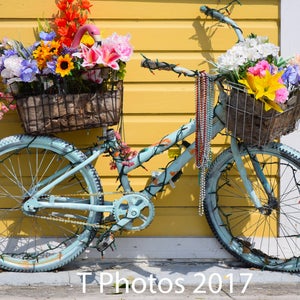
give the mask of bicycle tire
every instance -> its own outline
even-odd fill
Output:
[[[248,177],[252,183],[254,189],[262,204],[269,208],[267,196],[255,174],[252,166],[249,162],[249,155],[255,155],[270,183],[276,196],[279,200],[273,208],[262,213],[254,207],[242,183],[230,149],[225,150],[215,159],[207,173],[207,190],[204,202],[204,209],[209,224],[213,232],[222,245],[235,257],[249,266],[262,269],[276,271],[296,272],[300,270],[300,190],[299,186],[300,180],[300,153],[280,143],[274,143],[260,148],[252,147],[247,148],[242,144],[240,150],[244,164],[247,170]]]
[[[58,138],[43,136],[18,135],[8,137],[0,140],[0,257],[0,268],[12,271],[31,272],[48,271],[60,268],[73,260],[84,251],[96,234],[96,229],[92,224],[100,224],[102,213],[68,210],[41,209],[35,213],[29,214],[22,209],[22,203],[32,195],[37,184],[64,167],[69,169],[86,159],[86,156],[72,145]],[[101,184],[95,169],[92,165],[88,165],[73,175],[54,187],[43,197],[47,199],[51,195],[66,195],[73,193],[81,195],[76,198],[71,196],[65,201],[82,201],[82,194],[87,195],[85,201],[91,204],[99,205],[103,204],[103,199],[99,196],[102,191]],[[76,225],[58,221],[58,220],[67,217],[74,222],[78,221]],[[86,221],[89,225],[82,225]]]

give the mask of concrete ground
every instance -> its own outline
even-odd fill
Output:
[[[17,273],[4,271],[0,272],[0,299],[7,299],[102,299],[107,300],[148,299],[160,299],[164,300],[173,299],[287,299],[300,299],[300,273],[293,274],[264,271],[248,268],[235,261],[228,261],[172,260],[141,260],[85,259],[79,258],[61,270],[52,272],[30,273]]]

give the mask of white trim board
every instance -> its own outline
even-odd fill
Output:
[[[280,28],[281,30],[280,34],[281,48],[281,55],[286,58],[294,56],[296,54],[300,54],[300,40],[297,36],[296,29],[298,27],[298,23],[300,7],[300,0],[281,0],[280,22]],[[299,124],[298,126],[298,130],[281,138],[281,142],[282,142],[300,151],[300,137]]]

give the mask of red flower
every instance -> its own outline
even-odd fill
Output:
[[[65,16],[67,21],[73,21],[73,20],[78,18],[79,16],[79,15],[77,11],[73,11],[72,8],[69,8],[69,9],[65,11]]]
[[[91,5],[89,0],[82,0],[81,3],[80,7],[83,9],[88,11],[89,13],[90,11],[90,7],[92,7],[92,3]]]
[[[88,16],[86,15],[82,15],[84,16],[79,16],[78,21],[80,25],[81,26],[85,24],[87,20]]]
[[[56,18],[54,22],[55,22],[55,24],[59,27],[64,27],[68,24],[67,23],[66,19],[62,18]]]
[[[91,5],[89,0],[57,0],[56,4],[59,9],[57,16],[54,21],[54,23],[56,26],[56,30],[59,37],[60,42],[68,46],[70,46],[73,39],[77,31],[80,27],[86,23],[88,16],[89,8],[93,5]]]
[[[77,32],[77,25],[75,21],[70,21],[68,25],[69,25],[69,36],[76,32]]]
[[[67,2],[64,0],[60,0],[59,2],[58,0],[56,4],[58,8],[62,11],[66,10],[67,6]]]
[[[61,43],[68,47],[70,47],[72,43],[73,39],[74,38],[70,38],[68,37],[64,36],[60,38]]]
[[[57,32],[60,36],[64,37],[68,35],[68,31],[69,32],[67,27],[59,27],[57,31]]]

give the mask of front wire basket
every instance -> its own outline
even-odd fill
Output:
[[[228,97],[226,107],[226,126],[228,134],[240,139],[249,145],[261,146],[265,145],[281,136],[294,131],[296,123],[300,117],[300,93],[299,89],[295,89],[290,95],[289,99],[284,105],[284,112],[280,113],[272,109],[268,111],[265,111],[263,102],[255,99],[254,97],[248,94],[243,86],[231,83],[227,85]]]

